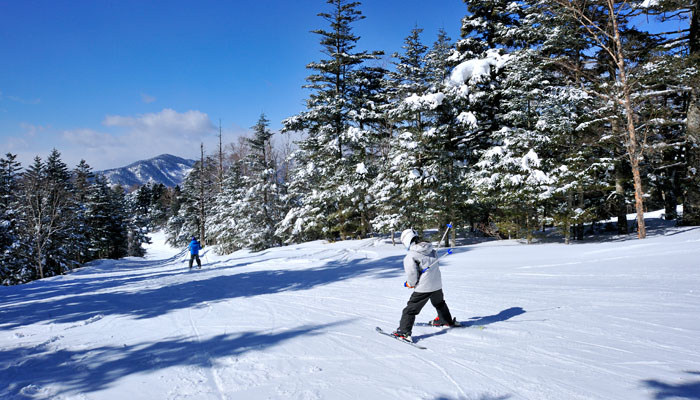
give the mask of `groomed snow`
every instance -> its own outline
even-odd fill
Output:
[[[0,289],[0,399],[554,399],[699,399],[700,391],[700,227],[668,228],[657,220],[650,220],[649,238],[639,241],[632,235],[569,245],[550,243],[527,245],[514,241],[494,241],[461,245],[441,263],[447,304],[459,319],[483,326],[449,330],[415,326],[414,337],[429,350],[419,350],[373,332],[376,326],[394,330],[410,291],[402,287],[402,246],[374,239],[334,243],[314,242],[253,253],[242,251],[221,258],[206,250],[201,271],[187,272],[184,253],[164,246],[162,235],[155,235],[147,257],[97,262],[70,275]],[[429,304],[417,320],[428,321],[435,313]]]

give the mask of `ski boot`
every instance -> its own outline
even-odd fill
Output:
[[[456,319],[456,317],[452,319],[453,320],[449,322],[442,320],[438,317],[436,317],[436,318],[428,322],[429,325],[441,327],[444,326],[455,327],[459,327],[462,325]]]
[[[410,342],[412,343],[413,341],[410,333],[406,334],[407,333],[403,333],[397,330],[397,331],[392,332],[392,336],[393,334],[397,339],[405,341]]]

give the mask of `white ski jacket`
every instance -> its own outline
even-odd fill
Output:
[[[413,243],[409,249],[408,253],[404,259],[404,267],[407,277],[407,285],[415,287],[414,292],[424,293],[428,293],[442,289],[441,274],[437,260],[437,253],[433,248],[432,244],[427,242]],[[421,273],[422,270],[431,265],[433,264],[426,272]]]

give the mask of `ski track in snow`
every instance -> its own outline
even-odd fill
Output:
[[[14,287],[0,287],[0,398],[81,400],[152,399],[375,399],[698,399],[700,388],[699,256],[700,229],[677,228],[639,242],[634,240],[567,245],[555,244],[522,245],[514,241],[490,242],[460,247],[441,262],[446,300],[454,316],[487,329],[440,329],[414,326],[414,336],[427,350],[415,349],[373,332],[375,325],[392,331],[411,292],[403,288],[403,248],[378,239],[329,243],[319,241],[256,252],[240,251],[226,257],[209,254],[202,270],[187,271],[187,252],[163,246],[163,237],[157,233],[145,259],[103,260],[70,274]],[[429,303],[416,321],[427,321],[435,316]]]

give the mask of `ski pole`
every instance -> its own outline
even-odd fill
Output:
[[[441,256],[437,257],[435,261],[434,261],[427,267],[422,270],[421,269],[421,273],[425,273],[427,270],[438,262],[440,258],[444,257],[444,256],[452,254],[452,250],[453,249],[449,248],[446,253]],[[449,231],[452,227],[452,223],[447,223],[447,228],[444,233],[440,241],[438,248],[436,250],[436,254],[440,249],[440,245],[441,247],[442,242]]]
[[[421,275],[427,271],[427,270],[438,262],[440,258],[444,257],[444,256],[452,254],[452,250],[453,249],[449,248],[446,253],[441,256],[438,256],[435,261],[434,261],[429,265],[425,268],[420,271]],[[437,249],[436,250],[436,254],[440,247],[441,244],[448,232],[452,227],[452,223],[449,223],[440,241],[440,243]],[[415,286],[409,286],[406,281],[405,283],[404,281],[404,287],[410,288],[414,288]],[[419,275],[418,280],[419,281],[420,280],[420,276]],[[417,281],[416,285],[419,283]]]
[[[425,269],[421,270],[421,273],[423,273],[427,271],[427,270],[438,262],[440,258],[444,257],[448,255],[452,254],[452,249],[448,249],[446,253],[440,256],[427,267]]]

